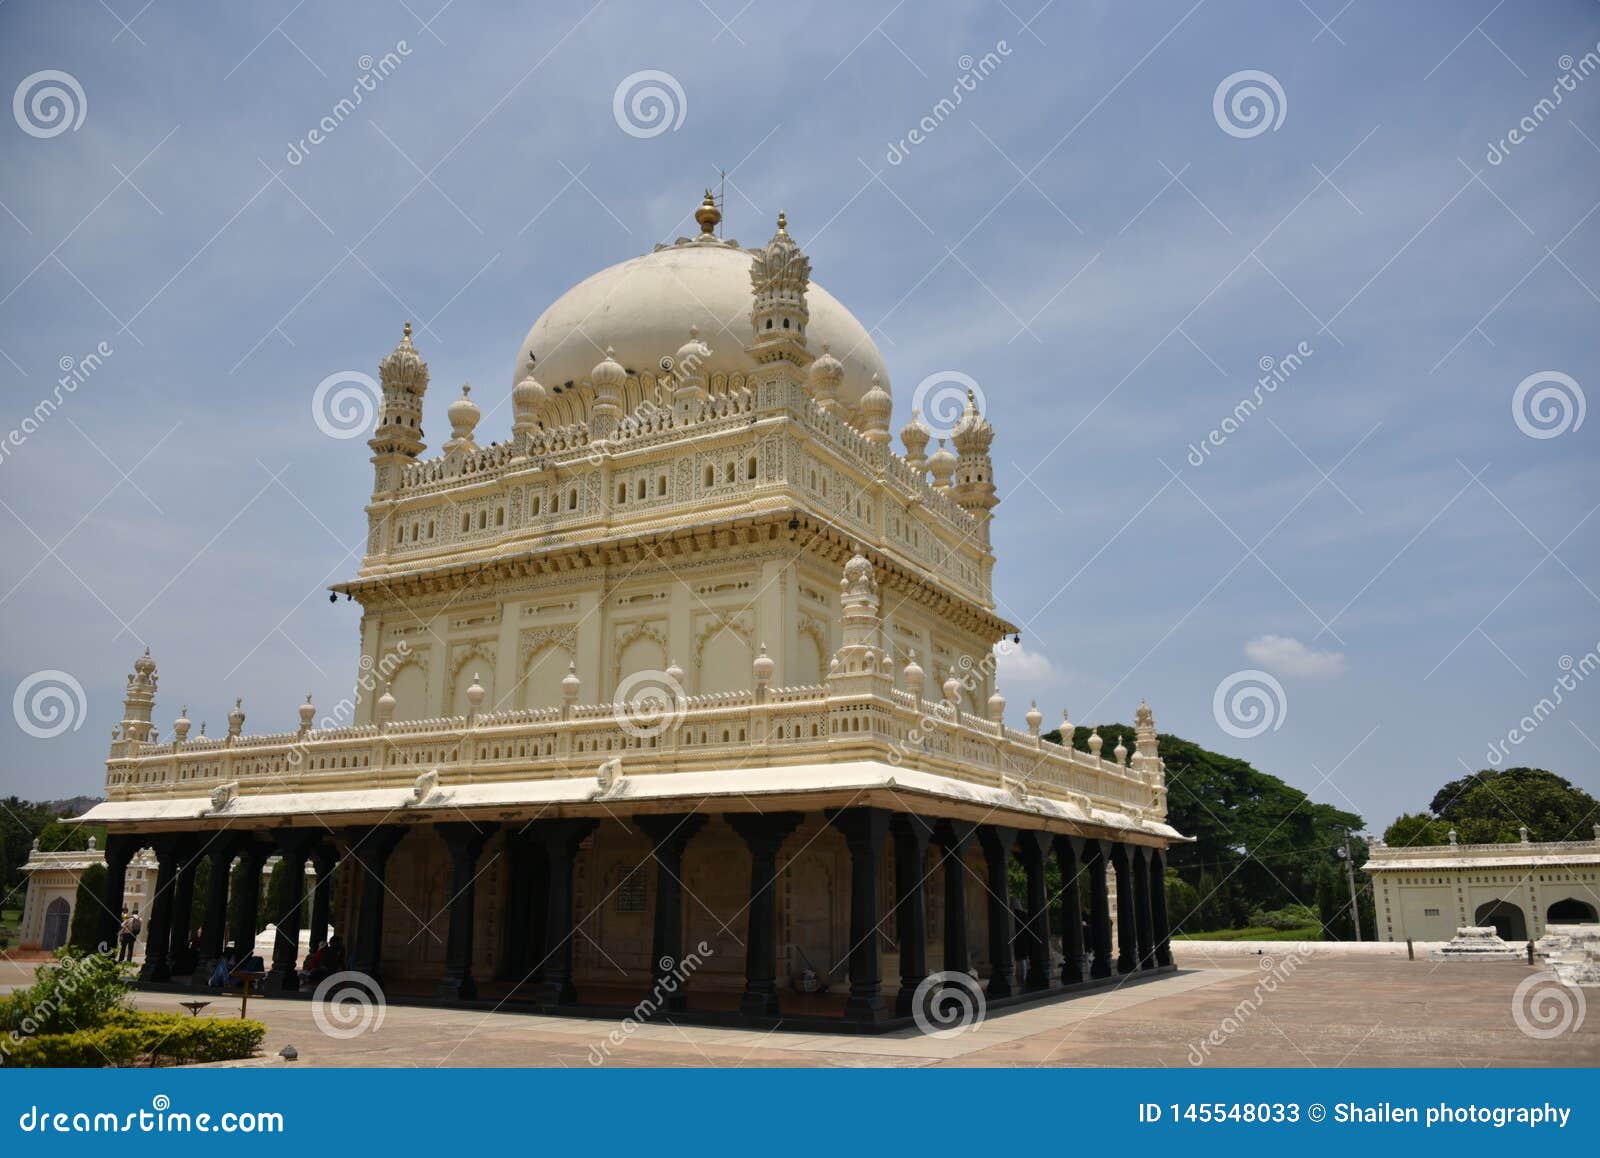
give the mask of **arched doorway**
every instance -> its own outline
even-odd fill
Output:
[[[1547,909],[1546,920],[1547,924],[1590,924],[1597,923],[1597,912],[1594,906],[1578,899],[1569,897],[1551,904]]]
[[[1525,917],[1521,908],[1507,901],[1501,900],[1486,903],[1478,908],[1474,918],[1474,925],[1482,927],[1493,926],[1501,939],[1508,942],[1527,941],[1527,929]]]
[[[68,900],[63,897],[56,897],[45,909],[41,947],[47,951],[58,949],[66,943],[70,926],[71,906]]]

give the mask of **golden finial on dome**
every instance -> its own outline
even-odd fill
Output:
[[[786,233],[786,214],[780,210],[777,220],[777,232],[780,234]]]
[[[711,190],[707,187],[702,203],[693,215],[701,228],[702,236],[708,237],[713,236],[716,228],[722,219],[722,214],[716,203],[716,200]]]
[[[403,335],[406,339],[410,339],[412,335],[412,330],[411,323],[408,319],[404,324],[403,331]]]

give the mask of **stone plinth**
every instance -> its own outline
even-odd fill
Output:
[[[1442,948],[1434,951],[1432,957],[1437,960],[1483,961],[1522,960],[1525,952],[1507,944],[1498,935],[1493,927],[1464,926],[1457,929],[1455,937]]]

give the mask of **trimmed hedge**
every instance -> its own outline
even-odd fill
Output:
[[[99,1027],[64,1033],[45,1034],[0,1042],[0,1065],[12,1067],[95,1068],[141,1064],[188,1064],[242,1059],[254,1055],[265,1035],[267,1026],[256,1020],[191,1017],[185,1014],[118,1010],[107,1015]]]

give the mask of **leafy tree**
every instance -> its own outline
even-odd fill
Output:
[[[1446,844],[1450,829],[1455,829],[1461,843],[1505,843],[1520,840],[1520,828],[1527,826],[1530,841],[1557,841],[1587,838],[1600,815],[1600,801],[1562,776],[1537,768],[1519,767],[1500,770],[1487,769],[1446,783],[1431,799],[1428,813],[1402,815],[1385,832],[1385,842],[1397,845]]]
[[[93,952],[98,946],[100,919],[104,911],[104,896],[108,874],[105,866],[96,864],[86,868],[80,876],[68,937],[68,944],[79,952]]]
[[[1247,927],[1252,910],[1276,911],[1294,904],[1314,904],[1318,872],[1332,861],[1345,831],[1364,828],[1360,815],[1315,802],[1299,790],[1249,764],[1169,734],[1159,734],[1160,755],[1166,761],[1169,824],[1196,842],[1171,847],[1168,863],[1197,895],[1182,921],[1175,917],[1169,891],[1169,913],[1174,928],[1187,932]],[[1125,724],[1100,725],[1103,755],[1108,755],[1120,740],[1132,752],[1135,733]],[[1076,749],[1087,749],[1091,729],[1079,726],[1073,740]],[[1045,738],[1058,741],[1059,732]]]

